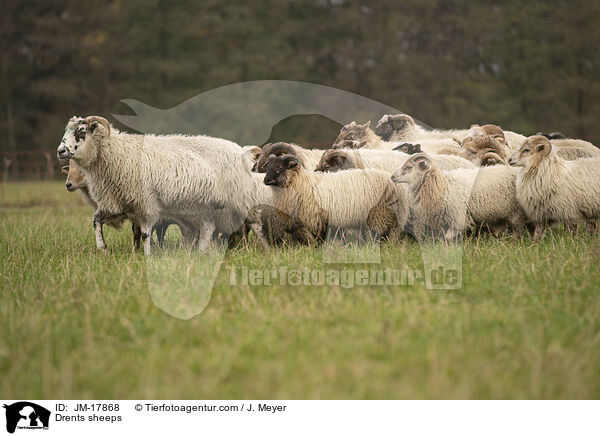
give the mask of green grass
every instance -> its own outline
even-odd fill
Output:
[[[2,398],[311,398],[600,398],[600,242],[597,236],[572,236],[557,229],[539,243],[484,237],[467,241],[464,248],[462,289],[451,291],[428,291],[423,285],[354,287],[346,289],[339,286],[229,286],[229,265],[257,268],[348,268],[354,265],[323,265],[322,251],[304,247],[262,252],[252,245],[227,252],[207,309],[190,320],[176,319],[158,308],[151,299],[169,292],[147,284],[155,269],[140,255],[131,253],[128,225],[119,231],[108,229],[105,234],[113,254],[97,253],[91,226],[91,210],[82,205],[77,194],[68,194],[61,182],[0,184],[0,394]],[[151,261],[188,268],[168,280],[193,280],[194,267],[206,265],[207,255],[175,248],[176,228],[169,231],[169,247]],[[382,247],[382,265],[422,269],[421,251],[414,242]],[[357,268],[378,268],[375,264]]]

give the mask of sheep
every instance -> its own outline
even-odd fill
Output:
[[[427,130],[417,124],[412,117],[406,114],[398,114],[396,115],[384,115],[379,121],[375,129],[375,133],[379,135],[385,140],[389,141],[414,142],[418,142],[424,139],[437,140],[451,139],[460,142],[465,138],[472,135],[479,130],[479,125],[473,125],[470,129],[448,130]]]
[[[459,155],[460,149],[457,142],[449,138],[439,139],[423,138],[419,143],[395,142],[390,142],[382,140],[370,127],[370,121],[364,124],[356,124],[354,121],[342,128],[332,147],[334,149],[348,148],[355,149],[359,148],[364,149],[390,150],[395,149],[409,153],[409,149],[418,145],[419,149],[430,154],[452,154]]]
[[[389,236],[403,228],[407,220],[406,193],[405,189],[397,189],[391,181],[388,173],[376,170],[351,170],[334,173],[311,172],[306,170],[297,156],[288,154],[278,157],[274,155],[270,156],[264,183],[272,187],[274,204],[277,209],[293,219],[295,237],[309,243],[324,241],[328,225],[338,228],[348,228],[359,227],[365,224],[378,232],[381,237]]]
[[[87,182],[83,171],[74,161],[70,160],[68,165],[62,167],[62,173],[67,176],[65,184],[66,189],[70,192],[78,191],[84,203],[90,206],[95,210],[98,206],[92,199],[89,194]],[[111,217],[107,216],[99,223],[99,227],[96,235],[98,248],[105,250],[107,246],[104,240],[102,229],[102,225],[106,224],[117,229],[119,229],[126,218],[122,213]],[[140,242],[138,236],[140,232],[136,225],[132,223],[133,243],[134,248],[138,247]]]
[[[560,132],[553,132],[546,134],[542,132],[537,132],[536,135],[539,135],[544,136],[549,139],[567,139],[567,136]]]
[[[89,194],[88,187],[85,175],[75,162],[71,160],[68,165],[62,167],[62,173],[67,176],[65,184],[66,189],[70,192],[78,191],[84,202],[95,210],[98,206],[91,198]],[[174,221],[162,220],[153,227],[153,232],[156,232],[158,243],[160,247],[164,246],[164,239],[168,227],[172,224],[177,224],[180,228],[184,241],[188,243],[193,240],[194,236],[195,230],[192,226],[182,220]],[[102,232],[102,224],[106,224],[118,229],[126,218],[122,215],[111,217],[105,217],[104,221],[100,223],[100,234],[101,246],[98,248],[107,249]],[[141,231],[140,227],[132,222],[133,244],[134,249],[140,248]]]
[[[104,216],[124,215],[140,226],[145,254],[151,254],[149,237],[152,227],[160,220],[166,218],[185,220],[200,230],[199,248],[206,248],[214,231],[230,234],[240,228],[250,208],[255,205],[252,191],[256,184],[242,167],[242,148],[231,141],[204,136],[191,137],[179,135],[162,136],[126,134],[111,127],[105,118],[94,116],[84,118],[73,117],[67,125],[65,133],[57,151],[59,159],[72,159],[85,170],[90,197],[98,204],[94,222],[96,230]]]
[[[314,171],[334,172],[336,171],[357,168],[377,169],[387,171],[391,173],[406,162],[410,155],[397,151],[361,149],[354,150],[348,149],[326,150]],[[462,168],[475,168],[473,164],[462,158],[449,155],[439,155],[432,158],[440,169],[447,170]]]
[[[406,163],[393,174],[392,179],[395,183],[408,183],[408,200],[410,209],[412,227],[416,237],[421,240],[430,237],[453,241],[466,230],[484,224],[493,226],[507,222],[518,235],[522,232],[525,222],[525,216],[517,201],[515,189],[516,171],[509,167],[501,165],[476,169],[461,169],[450,171],[440,171],[430,157],[423,154],[417,154],[408,159]]]
[[[255,235],[260,246],[264,249],[274,245],[278,245],[284,241],[287,232],[291,232],[279,215],[273,206],[273,199],[272,190],[264,184],[264,180],[265,174],[258,173],[253,170],[257,163],[260,156],[255,146],[247,146],[242,156],[244,167],[248,173],[253,178],[255,191],[255,206],[251,208],[245,221],[243,231],[243,236],[247,235],[248,231],[252,230]]]
[[[320,160],[324,150],[316,149],[306,149],[300,146],[294,144],[282,142],[276,142],[278,143],[267,144],[263,147],[262,152],[256,164],[256,171],[262,173],[266,172],[266,168],[269,160],[269,156],[273,154],[277,156],[281,156],[285,154],[290,154],[298,156],[299,160],[304,168],[310,171],[313,171]]]
[[[600,169],[600,158],[586,158],[569,161],[552,152],[553,146],[552,142],[542,135],[535,135],[528,138],[521,148],[512,154],[508,164],[520,168],[516,182],[517,199],[528,217],[535,226],[534,240],[541,238],[547,226],[554,223],[562,223],[568,226],[587,221],[590,225],[595,226],[594,221],[600,218],[600,181],[597,176]]]
[[[376,133],[381,133],[383,137],[390,141],[415,142],[420,142],[426,139],[453,139],[460,143],[466,138],[470,137],[490,135],[501,143],[506,143],[512,150],[517,148],[525,141],[525,136],[509,131],[504,131],[498,126],[490,124],[480,126],[476,124],[472,125],[469,129],[449,130],[426,130],[416,124],[413,118],[405,114],[397,115],[385,115],[379,122],[375,130]]]
[[[462,151],[461,155],[465,158],[480,166],[499,164],[508,164],[508,159],[512,151],[507,145],[501,143],[498,137],[493,137],[488,135],[470,138],[466,138],[462,144]],[[573,160],[581,158],[600,157],[600,149],[585,141],[569,139],[565,140],[549,140],[553,146],[553,152],[567,160]]]
[[[507,165],[507,161],[509,156],[509,151],[508,147],[500,142],[497,138],[490,135],[481,136],[469,137],[464,140],[461,145],[461,156],[475,164],[477,166],[487,166],[501,164]]]

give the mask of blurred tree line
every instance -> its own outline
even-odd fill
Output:
[[[170,108],[204,91],[235,82],[268,79],[301,80],[345,89],[385,103],[438,128],[460,128],[475,123],[494,123],[525,134],[554,130],[600,142],[600,2],[596,0],[481,1],[451,0],[380,0],[376,1],[332,0],[181,1],[151,0],[76,1],[4,0],[1,20],[0,143],[1,150],[55,149],[70,115],[130,113],[118,100],[129,97],[159,108]],[[274,128],[273,137],[304,142],[330,142],[337,133],[338,125],[315,116],[285,121]]]

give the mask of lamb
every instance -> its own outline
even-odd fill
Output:
[[[97,205],[91,198],[89,194],[88,187],[85,175],[75,162],[71,160],[68,165],[62,167],[62,173],[68,176],[65,183],[66,189],[70,192],[78,191],[84,202],[95,210],[97,209]],[[168,227],[172,224],[177,224],[180,228],[183,238],[186,243],[193,241],[195,230],[190,224],[183,221],[172,221],[162,220],[152,230],[156,233],[159,246],[164,246],[164,239]],[[119,229],[126,216],[120,215],[113,217],[106,217],[100,224],[106,224],[115,228]],[[133,244],[134,249],[140,248],[141,230],[139,226],[134,223],[132,224]],[[101,248],[106,249],[106,245],[102,231],[102,227],[100,227]]]
[[[356,124],[354,121],[342,128],[332,147],[334,149],[348,148],[355,149],[359,148],[363,149],[393,150],[392,149],[408,152],[408,148],[418,145],[419,149],[430,154],[452,154],[459,155],[460,149],[457,142],[448,138],[439,139],[423,138],[418,144],[415,142],[390,142],[382,140],[370,127],[370,121],[364,124]]]
[[[140,226],[145,255],[151,253],[149,236],[153,226],[162,219],[168,218],[185,220],[200,230],[201,237],[198,243],[201,248],[207,247],[214,231],[230,234],[240,228],[250,208],[256,204],[252,191],[255,184],[243,168],[241,147],[230,141],[204,136],[189,137],[180,135],[159,136],[126,134],[111,127],[105,118],[94,116],[84,118],[73,117],[69,122],[57,152],[59,159],[72,159],[85,171],[90,196],[98,206],[94,222],[98,241],[98,230],[103,217],[124,215]]]
[[[277,157],[271,154],[264,183],[272,187],[274,204],[277,209],[293,219],[294,233],[297,238],[307,243],[320,242],[324,240],[328,226],[343,228],[359,227],[365,224],[378,232],[381,237],[389,236],[397,231],[398,227],[403,228],[407,220],[406,193],[404,189],[397,189],[391,181],[388,173],[376,170],[351,170],[334,173],[309,172],[303,167],[299,158],[289,154]]]
[[[539,240],[547,226],[554,223],[562,223],[568,226],[586,221],[594,226],[594,221],[600,218],[600,181],[597,176],[600,169],[600,158],[586,158],[569,161],[552,152],[553,146],[550,140],[540,135],[535,135],[528,138],[521,148],[510,157],[509,164],[520,168],[516,182],[516,189],[517,199],[527,216],[535,225],[534,240]]]
[[[454,242],[465,230],[484,224],[495,226],[502,223],[508,223],[518,234],[524,229],[525,216],[516,199],[515,185],[516,173],[511,167],[501,165],[476,169],[462,169],[450,171],[440,171],[430,157],[423,154],[413,156],[391,176],[394,183],[408,183],[408,199],[412,220],[412,226],[416,237],[421,240],[425,238],[443,239]]]
[[[306,149],[294,144],[282,142],[276,142],[278,143],[267,144],[263,147],[262,152],[256,164],[256,170],[261,173],[266,172],[266,168],[268,164],[270,155],[281,156],[285,154],[291,154],[297,156],[303,167],[310,171],[313,171],[319,162],[324,151],[319,149]]]
[[[314,171],[332,172],[356,168],[361,169],[377,169],[387,171],[391,173],[404,164],[410,155],[397,151],[380,150],[360,149],[356,150],[346,149],[326,150]],[[440,169],[447,170],[462,168],[475,168],[473,164],[462,158],[449,155],[439,155],[432,158],[436,164]]]

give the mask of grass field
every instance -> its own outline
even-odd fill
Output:
[[[321,250],[306,248],[291,248],[264,253],[252,246],[228,251],[206,310],[190,320],[178,320],[156,307],[150,295],[144,256],[130,252],[130,230],[106,230],[105,235],[113,254],[97,253],[91,226],[91,210],[82,205],[77,194],[69,194],[62,183],[0,183],[0,397],[99,399],[124,398],[250,398],[307,399],[349,398],[600,398],[600,242],[598,237],[555,231],[539,243],[486,237],[465,242],[462,289],[451,291],[429,291],[421,284],[406,286],[357,286],[346,289],[339,286],[230,286],[228,266],[255,268],[323,268]],[[421,250],[414,242],[382,247],[383,262],[417,269],[422,268]],[[193,265],[204,261],[207,255],[171,248],[159,255],[161,260]],[[168,235],[173,245],[176,228]]]

